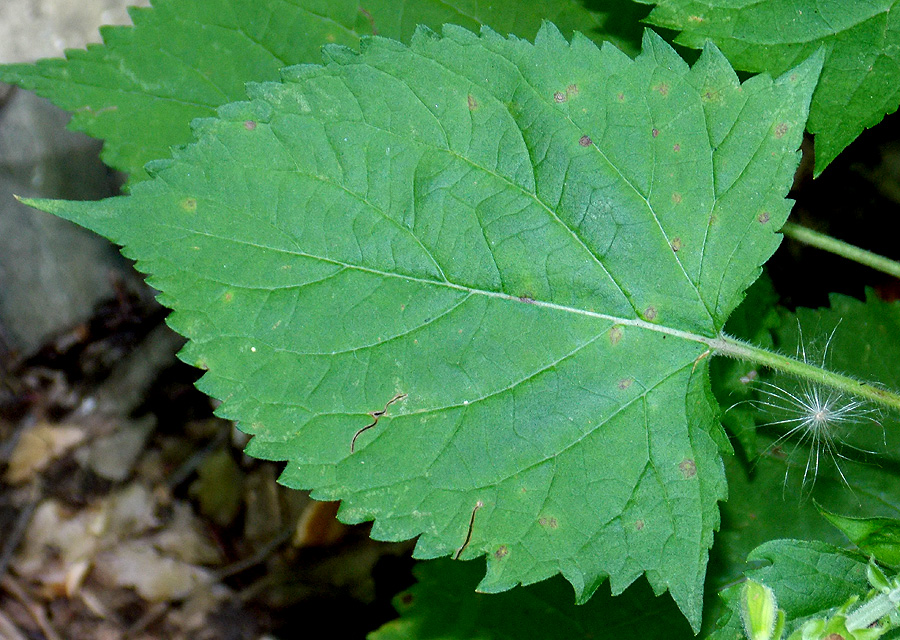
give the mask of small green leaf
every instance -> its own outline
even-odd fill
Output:
[[[878,561],[888,566],[895,567],[900,566],[900,520],[889,518],[857,518],[838,515],[825,510],[819,507],[821,514],[830,522],[844,533],[863,553],[873,557]]]
[[[436,29],[448,22],[474,29],[485,23],[502,32],[533,38],[543,20],[553,20],[567,36],[577,29],[600,41],[607,39],[600,29],[606,16],[585,8],[576,0],[543,0],[538,3],[522,3],[517,0],[495,0],[489,3],[472,3],[465,0],[405,0],[400,11],[395,0],[327,0],[154,0],[152,8],[131,8],[129,12],[135,27],[102,27],[103,44],[66,52],[66,59],[46,59],[34,64],[0,65],[0,81],[30,89],[73,113],[70,128],[104,140],[103,160],[113,168],[132,174],[132,182],[147,178],[142,167],[151,160],[170,157],[170,148],[191,142],[190,124],[193,119],[214,116],[218,106],[246,98],[245,83],[279,80],[279,69],[292,64],[320,62],[322,45],[333,43],[357,48],[360,36],[375,34],[407,41],[420,23]],[[635,46],[620,38],[617,43],[631,51]]]
[[[482,594],[474,592],[484,568],[480,562],[457,562],[438,560],[419,563],[414,570],[419,583],[395,599],[395,606],[401,616],[368,636],[369,640],[620,640],[637,637],[643,640],[693,640],[694,634],[670,599],[658,597],[643,583],[637,583],[615,598],[608,593],[598,593],[586,605],[575,605],[571,589],[563,580],[557,578],[502,594]]]
[[[747,572],[748,576],[770,587],[773,591],[780,607],[785,610],[788,620],[806,617],[839,605],[852,596],[865,594],[868,590],[866,558],[862,556],[825,543],[814,541],[788,540],[775,540],[762,545],[748,555],[748,561],[767,561],[769,565]]]
[[[779,612],[774,592],[766,586],[753,580],[748,580],[742,585],[741,602],[741,617],[746,635],[751,640],[780,640],[780,631],[776,637],[776,624],[779,620]]]
[[[771,636],[777,639],[785,629],[794,633],[789,637],[793,639],[809,616],[820,616],[819,629],[825,629],[825,618],[834,608],[868,591],[867,564],[863,557],[825,543],[799,540],[772,540],[749,553],[748,560],[752,563],[767,562],[766,566],[746,571],[748,584],[757,584],[763,589],[770,589],[783,617],[778,615]],[[742,640],[746,637],[753,639],[750,630],[744,631],[745,586],[736,584],[722,590],[719,594],[725,609],[710,640]]]
[[[134,186],[133,195],[94,203],[40,202],[38,206],[98,231],[124,245],[174,312],[169,323],[191,339],[181,357],[208,370],[198,387],[223,401],[218,412],[254,435],[247,451],[256,457],[289,461],[281,482],[342,503],[340,517],[347,522],[375,521],[371,535],[388,541],[416,537],[418,558],[488,556],[488,571],[479,588],[493,593],[563,573],[584,601],[608,578],[616,595],[644,573],[657,593],[668,589],[693,626],[699,628],[707,557],[725,488],[719,448],[726,449],[708,379],[709,345],[779,242],[809,99],[822,58],[812,58],[776,81],[760,75],[741,84],[721,54],[710,46],[692,69],[649,30],[637,60],[578,35],[569,43],[549,24],[533,43],[446,26],[443,37],[422,29],[408,47],[379,37],[364,41],[361,55],[341,47],[326,48],[327,65],[287,68],[283,82],[250,85],[251,102],[231,104],[198,125],[198,142],[149,168],[155,179]]]
[[[890,581],[872,557],[870,557],[867,569],[867,578],[873,589],[882,593],[889,593],[893,589]]]
[[[900,7],[897,0],[852,1],[839,0],[636,0],[643,3],[657,5],[647,20],[652,24],[681,31],[675,42],[700,49],[709,38],[723,51],[735,68],[755,72],[781,73],[821,47],[826,50],[826,61],[811,107],[808,130],[815,135],[815,172],[820,174],[836,156],[866,128],[874,126],[887,114],[895,111],[900,103]]]

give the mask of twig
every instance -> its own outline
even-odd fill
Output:
[[[37,482],[31,484],[31,496],[29,501],[19,512],[11,532],[4,545],[0,558],[0,577],[4,576],[14,553],[18,547],[22,540],[36,508],[40,500],[40,491]]]
[[[0,578],[0,586],[17,599],[27,610],[48,640],[62,640],[48,619],[44,610],[40,605],[33,601],[22,587],[12,577],[7,575]]]
[[[125,639],[130,638],[142,632],[166,614],[170,608],[170,604],[166,602],[159,602],[154,604],[124,632],[123,637]]]
[[[177,487],[187,480],[200,466],[204,460],[223,444],[226,440],[229,432],[223,429],[218,432],[207,445],[193,454],[174,471],[169,476],[167,480],[168,486],[173,489]]]
[[[219,582],[227,578],[247,570],[263,562],[280,546],[290,539],[293,533],[293,527],[287,527],[283,531],[252,555],[222,568],[214,573],[214,582]]]
[[[0,610],[0,638],[7,640],[28,640],[19,630],[17,626]]]

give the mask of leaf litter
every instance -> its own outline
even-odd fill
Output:
[[[392,615],[388,599],[411,581],[407,545],[385,545],[370,541],[365,531],[338,523],[336,504],[311,501],[306,494],[277,486],[275,464],[255,461],[239,453],[247,439],[228,422],[212,417],[208,399],[193,388],[192,371],[174,358],[182,341],[159,323],[158,308],[143,309],[145,328],[121,339],[111,355],[109,337],[80,328],[74,340],[62,339],[28,361],[11,363],[0,403],[0,637],[61,639],[264,638],[307,610],[321,614],[355,607],[361,614],[334,623],[351,636],[376,627]],[[390,587],[380,587],[372,577],[386,564],[402,570],[388,572]],[[74,355],[91,351],[108,355],[107,367]]]

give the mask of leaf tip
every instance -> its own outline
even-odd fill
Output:
[[[55,214],[58,207],[57,204],[62,201],[50,199],[24,197],[14,194],[13,196],[18,202],[35,209],[49,213]]]

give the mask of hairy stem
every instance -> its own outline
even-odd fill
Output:
[[[855,631],[861,629],[867,628],[900,607],[900,589],[894,589],[887,593],[881,593],[861,605],[848,615],[846,619],[846,626],[849,631]]]
[[[900,394],[820,367],[749,344],[723,334],[707,343],[716,353],[757,363],[775,370],[790,374],[802,379],[836,389],[857,397],[865,399],[894,410],[900,412]]]
[[[803,226],[788,222],[782,227],[781,232],[788,237],[803,243],[832,253],[891,275],[900,279],[900,262],[895,261],[836,239]]]

